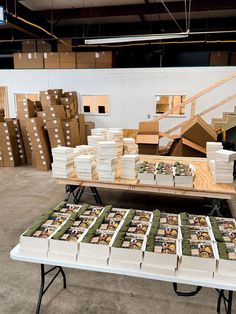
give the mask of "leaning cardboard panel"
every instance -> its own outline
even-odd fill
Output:
[[[0,123],[0,142],[2,155],[5,167],[14,167],[20,164],[19,153],[17,147],[17,143],[16,139],[15,128],[13,122],[14,121],[6,121]]]
[[[169,153],[170,156],[175,156],[192,157],[205,157],[205,154],[202,152],[184,144],[183,141],[183,139],[177,139],[175,140],[174,140],[170,148]]]
[[[77,118],[78,120],[79,129],[80,139],[81,144],[87,144],[86,131],[85,127],[85,123],[84,114],[78,114]]]
[[[20,129],[23,143],[24,147],[25,157],[26,155],[26,160],[27,164],[31,165],[32,163],[32,145],[30,139],[29,134],[26,127],[26,119],[20,119],[19,122]],[[18,136],[17,136],[18,138],[20,137]]]
[[[213,142],[217,140],[217,136],[214,130],[198,115],[196,115],[196,116],[190,119],[182,126],[181,131],[181,136],[205,148],[206,146],[206,142]]]
[[[48,131],[51,149],[52,148],[59,146],[65,146],[65,138],[63,130],[62,121],[61,119],[47,119],[46,124]]]
[[[66,145],[67,146],[74,147],[80,144],[80,137],[78,125],[78,122],[76,118],[72,118],[74,119],[70,119],[62,120],[62,123],[64,134]]]
[[[20,164],[26,164],[26,156],[25,154],[23,141],[20,128],[19,120],[17,119],[11,119],[13,122],[15,129],[16,139],[17,145],[19,156]]]
[[[3,157],[1,147],[0,145],[0,167],[3,167],[4,166]]]
[[[17,102],[17,117],[18,119],[22,119],[33,118],[35,115],[35,110],[34,103],[29,99],[25,98],[23,99],[18,99]]]

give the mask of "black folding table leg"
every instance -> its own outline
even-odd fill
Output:
[[[184,292],[178,291],[177,284],[178,283],[173,283],[173,287],[175,292],[178,296],[182,296],[186,297],[193,296],[199,293],[202,288],[201,286],[197,286],[196,290],[188,292]]]
[[[101,199],[96,187],[91,187],[93,186],[90,187],[95,199],[96,203],[101,205],[102,203]]]
[[[36,314],[39,314],[40,312],[41,305],[43,296],[52,284],[58,275],[61,273],[63,278],[63,287],[65,290],[66,286],[66,277],[63,268],[59,266],[55,266],[45,272],[45,265],[43,264],[41,264],[41,282],[40,287],[39,294],[36,311]],[[58,269],[58,270],[47,286],[45,288],[45,279],[46,275],[56,269]]]
[[[218,290],[217,288],[217,292],[219,293],[217,304],[217,313],[220,313],[222,300],[224,301],[224,305],[226,314],[231,314],[232,312],[232,307],[233,295],[233,291],[228,291],[228,299],[225,295],[225,291],[223,290]]]

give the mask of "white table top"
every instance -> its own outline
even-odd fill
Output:
[[[156,280],[164,281],[173,283],[174,282],[182,284],[186,284],[190,285],[227,290],[236,291],[236,284],[228,283],[222,283],[222,281],[218,281],[214,279],[198,280],[192,278],[184,277],[178,275],[172,276],[159,275],[147,273],[140,271],[132,271],[128,270],[109,267],[104,267],[85,264],[81,264],[74,262],[69,262],[60,260],[56,260],[47,258],[38,258],[27,256],[20,254],[20,247],[19,243],[16,247],[11,250],[10,255],[13,260],[28,262],[47,265],[58,266],[77,269],[86,270],[99,272],[116,274],[129,276],[149,279]]]

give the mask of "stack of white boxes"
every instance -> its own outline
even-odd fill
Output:
[[[53,177],[60,178],[66,178],[71,175],[74,171],[74,162],[73,164],[74,158],[74,149],[69,147],[68,147],[58,146],[60,147],[52,148],[53,163],[52,164],[52,173]]]
[[[210,160],[214,160],[215,155],[215,151],[222,149],[223,149],[222,143],[220,142],[207,142],[206,146],[207,156],[208,163]]]
[[[92,136],[102,136],[104,141],[106,140],[107,133],[107,129],[103,128],[93,128],[95,129],[91,129],[91,132]]]
[[[100,141],[98,144],[97,165],[98,179],[104,181],[115,181],[116,177],[117,169],[117,161],[118,161],[116,149],[116,143],[113,141]]]
[[[138,153],[138,146],[139,145],[135,144],[135,139],[131,138],[123,138],[124,151],[124,155],[128,154],[133,155],[139,154]]]
[[[123,155],[120,160],[120,177],[121,179],[125,179],[136,180],[137,178],[140,163],[139,162],[139,155]]]
[[[79,179],[83,179],[96,180],[97,178],[96,165],[94,155],[79,155],[74,158],[74,163],[76,170],[77,176]]]
[[[91,135],[87,137],[88,143],[88,145],[94,147],[94,154],[97,155],[98,146],[98,142],[100,141],[104,141],[104,136],[98,135]]]
[[[110,141],[114,141],[116,144],[116,153],[117,157],[121,157],[123,154],[123,131],[118,129],[108,129],[107,134],[107,140]]]
[[[220,149],[220,150],[215,151],[215,159],[210,161],[210,167],[212,174],[215,183],[233,183],[233,176],[234,160],[236,160],[236,152],[233,151]]]
[[[74,151],[78,157],[79,154],[80,155],[93,155],[94,153],[94,147],[89,145],[79,145],[75,147]]]

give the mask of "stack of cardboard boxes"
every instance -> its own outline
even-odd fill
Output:
[[[159,153],[159,123],[156,121],[151,121],[149,122],[140,122],[139,125],[139,130],[136,139],[136,143],[138,144],[139,154],[145,154],[158,155]]]
[[[0,122],[0,138],[1,156],[0,164],[3,166],[8,167],[12,167],[16,166],[20,164],[19,152],[18,151],[16,137],[15,128],[13,122],[14,121],[7,121],[3,122]]]
[[[37,68],[43,68],[50,69],[57,68],[65,69],[88,68],[112,68],[113,62],[113,55],[111,51],[93,52],[72,52],[72,41],[68,40],[58,41],[58,52],[51,52],[51,44],[45,41],[41,40],[33,40],[29,41],[22,41],[22,53],[14,53],[13,57],[14,59],[14,68],[20,69]]]
[[[67,146],[74,147],[81,144],[86,144],[86,136],[84,116],[78,113],[78,104],[76,92],[71,92],[63,93],[63,89],[55,89],[40,92],[40,101],[34,102],[28,99],[21,99],[17,100],[17,119],[4,119],[4,110],[0,110],[0,166],[15,166],[19,164],[33,164],[37,169],[46,171],[50,169],[52,160],[51,153],[51,148],[59,146]]]

